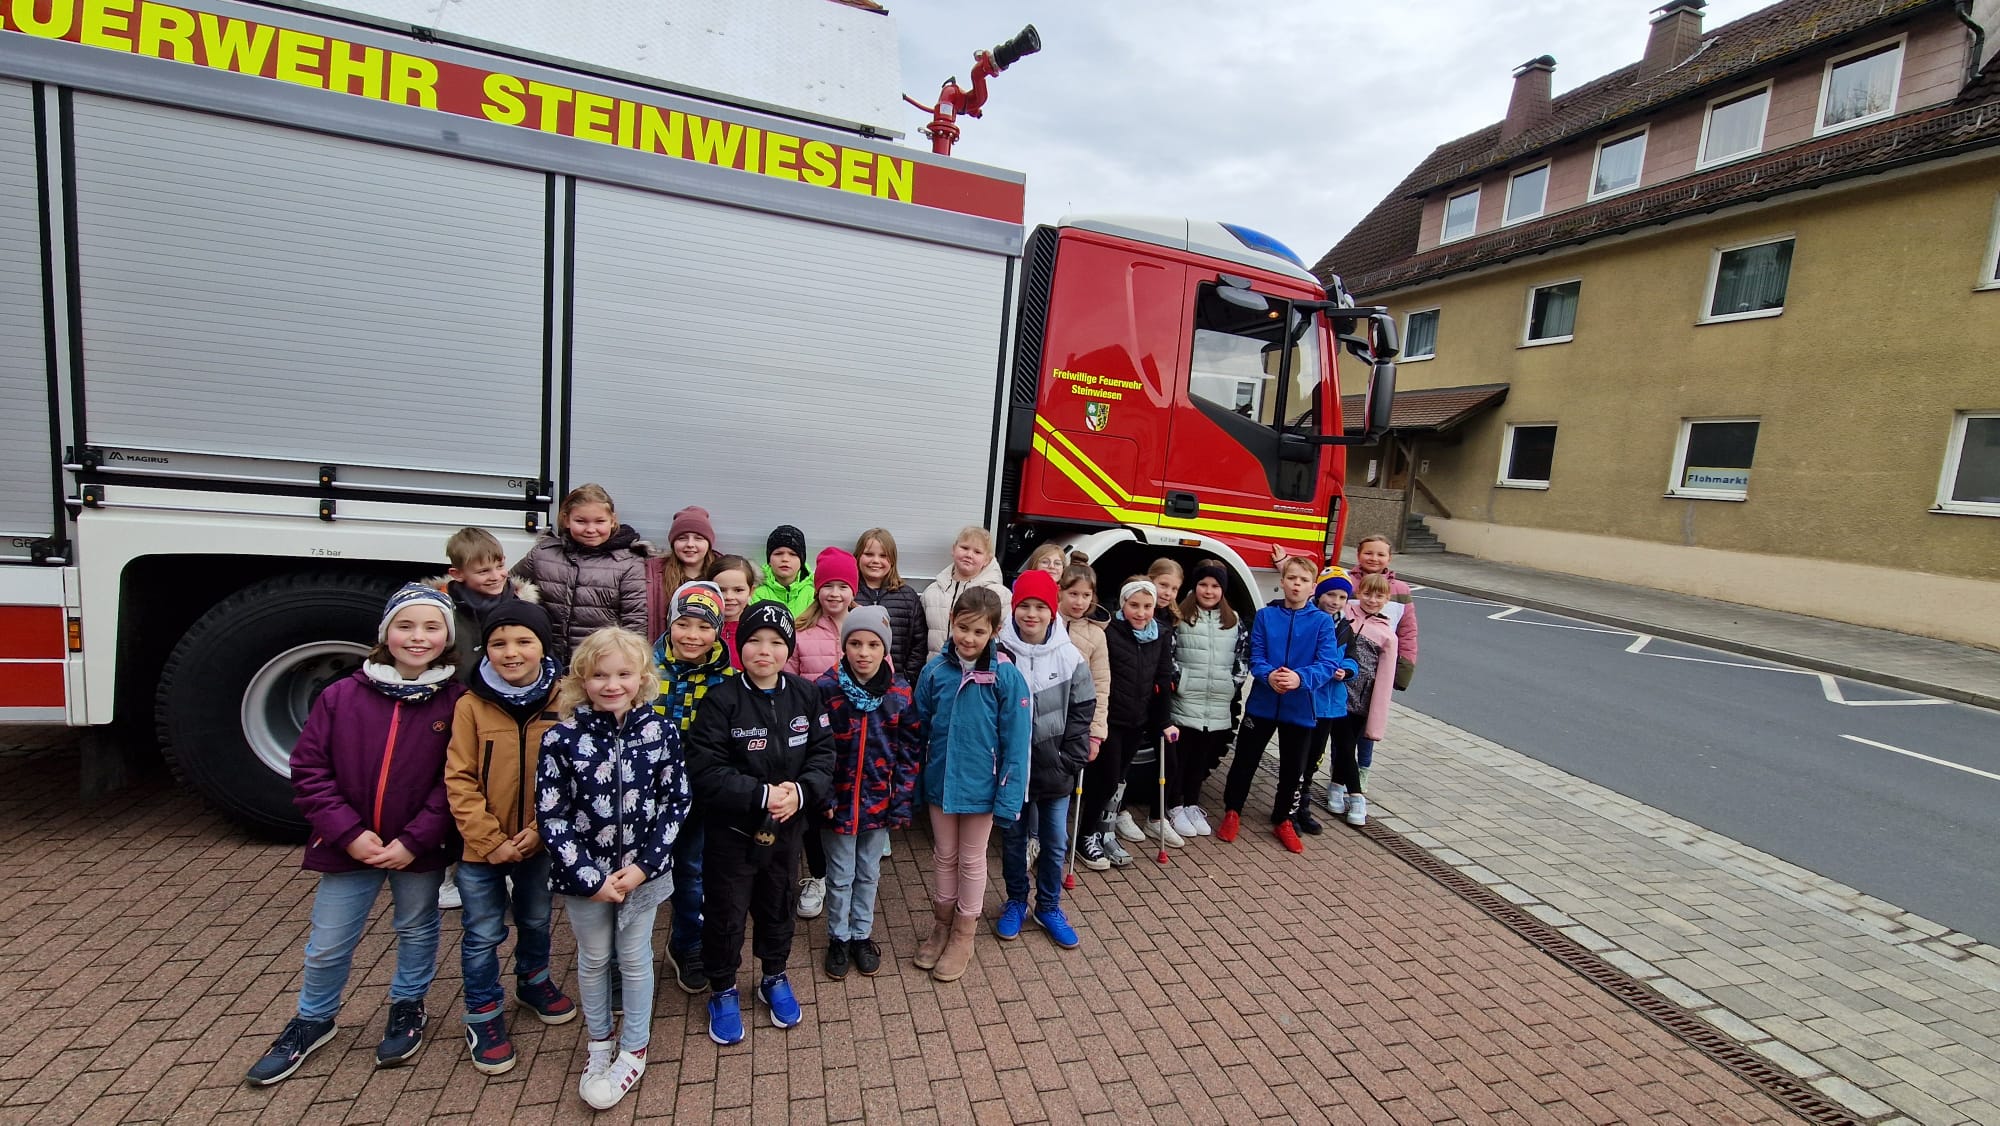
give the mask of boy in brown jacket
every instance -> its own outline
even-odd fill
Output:
[[[533,603],[509,598],[494,608],[482,624],[483,652],[468,691],[457,703],[444,774],[448,801],[465,846],[457,880],[464,901],[461,953],[469,1050],[475,1070],[494,1075],[510,1070],[517,1059],[505,1026],[497,950],[507,935],[506,919],[510,908],[519,933],[515,950],[516,996],[546,1025],[573,1020],[578,1008],[550,979],[550,859],[537,831],[533,790],[543,735],[558,721],[549,699],[559,670],[553,656],[549,615]]]

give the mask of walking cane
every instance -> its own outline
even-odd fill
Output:
[[[1076,877],[1074,868],[1077,849],[1077,835],[1080,830],[1081,812],[1081,801],[1083,790],[1083,773],[1079,772],[1076,776],[1070,813],[1070,827],[1063,885],[1066,890],[1073,890],[1076,886]]]

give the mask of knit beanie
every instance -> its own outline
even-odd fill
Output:
[[[1353,582],[1344,569],[1337,566],[1328,566],[1319,574],[1314,593],[1315,599],[1332,590],[1343,590],[1351,599],[1355,594]]]
[[[1190,589],[1204,578],[1212,578],[1227,591],[1230,583],[1230,573],[1227,565],[1218,559],[1208,558],[1195,563],[1190,572],[1188,583]]]
[[[814,562],[814,576],[815,590],[829,582],[845,582],[852,591],[860,588],[858,564],[852,553],[837,547],[827,547],[820,552]]]
[[[795,649],[795,625],[790,611],[784,603],[766,599],[749,604],[739,620],[737,635],[739,647],[748,643],[754,634],[761,630],[771,630],[778,633],[786,647],[788,654]]]
[[[1024,572],[1017,578],[1011,592],[1012,605],[1017,606],[1026,600],[1032,599],[1042,601],[1053,613],[1060,607],[1059,593],[1055,578],[1045,571],[1033,569]]]
[[[669,547],[684,534],[691,533],[698,535],[708,542],[712,550],[716,542],[716,538],[708,511],[704,508],[697,506],[690,506],[681,510],[674,515],[670,528],[667,541]]]
[[[779,548],[788,548],[797,554],[803,564],[806,557],[806,542],[802,531],[794,525],[778,525],[767,538],[766,557]]]
[[[456,644],[456,619],[455,608],[449,596],[438,589],[419,583],[406,583],[391,595],[378,625],[377,643],[386,642],[386,631],[391,621],[400,610],[410,606],[429,604],[440,611],[446,624],[448,644]]]
[[[490,612],[481,619],[481,637],[482,647],[496,630],[504,626],[518,626],[526,628],[540,641],[545,655],[555,656],[552,623],[546,611],[539,605],[515,597],[503,600]]]
[[[881,641],[886,651],[892,647],[892,632],[891,623],[887,610],[880,606],[862,606],[849,610],[841,629],[841,642],[843,649],[849,636],[856,632],[869,632],[875,634]]]
[[[721,589],[713,582],[695,580],[683,583],[674,591],[668,620],[670,624],[683,618],[693,618],[719,629],[723,618]]]

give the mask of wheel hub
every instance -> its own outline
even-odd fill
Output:
[[[300,645],[277,654],[253,675],[245,688],[241,710],[242,727],[248,744],[257,758],[276,774],[290,778],[290,755],[318,695],[329,685],[359,667],[368,647],[354,642],[329,640]]]

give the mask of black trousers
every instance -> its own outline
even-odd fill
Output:
[[[713,819],[707,824],[703,866],[704,899],[703,958],[712,989],[718,992],[736,986],[747,922],[754,921],[753,951],[765,976],[784,972],[791,954],[796,920],[796,873],[806,818],[800,814],[781,825],[775,843],[760,848],[731,821]]]
[[[1125,728],[1113,726],[1109,728],[1097,756],[1085,769],[1080,824],[1083,832],[1098,831],[1107,827],[1112,813],[1107,807],[1119,783],[1123,779],[1138,748],[1142,732],[1140,728]]]
[[[1302,809],[1309,799],[1310,780],[1317,774],[1330,745],[1333,751],[1330,785],[1344,787],[1351,793],[1360,792],[1357,752],[1357,732],[1356,717],[1343,717],[1319,720],[1314,730],[1307,766],[1301,783],[1298,804]]]
[[[821,836],[818,831],[823,821],[815,814],[801,813],[808,818],[808,824],[803,836],[803,850],[807,875],[813,878],[826,879],[826,858]]]
[[[1183,727],[1178,746],[1179,776],[1169,775],[1170,806],[1199,805],[1205,783],[1227,752],[1234,732],[1227,728],[1215,731],[1201,731]]]
[[[1258,767],[1273,734],[1278,738],[1280,755],[1278,784],[1271,819],[1273,826],[1295,814],[1313,728],[1280,723],[1274,720],[1246,717],[1237,738],[1234,759],[1226,781],[1225,806],[1228,811],[1240,812],[1245,804]]]
[[[1125,789],[1121,805],[1125,808],[1147,807],[1151,820],[1164,818],[1166,809],[1181,803],[1174,800],[1182,767],[1182,755],[1179,743],[1167,743],[1162,736],[1150,744],[1138,744],[1133,747],[1124,772]],[[1161,762],[1142,763],[1141,756],[1149,745],[1155,749],[1157,754],[1164,756],[1164,776]],[[1163,776],[1166,786],[1160,785]]]

